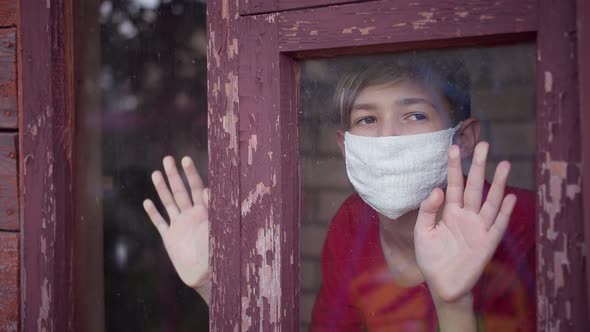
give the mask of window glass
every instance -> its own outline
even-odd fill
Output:
[[[163,170],[162,157],[171,154],[178,162],[183,155],[192,157],[205,181],[207,172],[206,11],[204,0],[94,0],[76,4],[76,46],[74,52],[76,68],[77,193],[76,261],[77,292],[83,292],[77,305],[79,323],[86,331],[204,331],[208,329],[208,309],[197,293],[181,282],[164,250],[160,236],[143,209],[142,203],[147,197],[159,203],[150,176],[153,170]]]
[[[398,209],[398,205],[413,206],[416,174],[422,174],[426,189],[434,184],[424,170],[438,170],[432,159],[422,159],[418,172],[407,165],[414,158],[420,158],[434,144],[432,140],[388,141],[393,145],[364,140],[353,150],[354,141],[344,134],[356,131],[356,136],[406,136],[466,126],[470,134],[460,136],[465,146],[470,146],[469,139],[488,142],[490,146],[485,174],[486,184],[491,184],[496,166],[503,160],[509,160],[512,166],[508,185],[518,198],[509,227],[494,257],[473,289],[475,313],[479,323],[493,330],[503,330],[534,323],[534,313],[535,163],[535,79],[534,75],[535,49],[532,43],[516,45],[409,52],[383,55],[307,60],[300,63],[300,147],[303,194],[301,233],[301,296],[300,317],[302,331],[313,326],[364,327],[369,329],[431,330],[436,327],[436,316],[429,290],[417,265],[412,231],[415,218],[406,218],[406,224],[392,224],[399,220],[389,220],[388,231],[395,235],[384,240],[395,243],[394,248],[384,254],[380,236],[385,221],[372,205],[389,212]],[[378,186],[397,171],[405,172],[391,183],[396,183],[394,191]],[[472,161],[470,156],[462,160],[463,174],[467,177]],[[389,149],[389,155],[368,153],[376,148]],[[350,150],[338,144],[339,137],[350,144]],[[388,266],[383,255],[393,257],[394,266]],[[512,281],[508,284],[499,282],[498,275]],[[439,127],[427,124],[437,116]],[[352,151],[350,159],[343,157],[344,150]],[[360,187],[364,198],[355,195]],[[352,186],[348,175],[358,182]],[[407,152],[398,156],[396,149]]]

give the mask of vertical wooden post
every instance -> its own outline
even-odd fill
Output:
[[[20,67],[22,86],[20,93],[22,108],[20,140],[22,144],[20,153],[21,163],[21,223],[22,227],[21,246],[22,263],[21,270],[21,327],[23,331],[72,331],[73,292],[72,281],[73,218],[72,207],[72,145],[71,32],[71,4],[69,0],[40,1],[32,0],[22,0],[20,4],[22,61]]]
[[[586,288],[586,292],[587,299],[590,299],[590,274],[589,270],[590,266],[590,2],[585,0],[578,0],[576,9],[577,33],[578,64],[580,108],[581,128],[582,174],[584,174],[582,186],[583,190],[582,194],[583,200],[582,206],[584,206],[583,217],[585,240]],[[590,326],[590,304],[588,307],[587,325]]]
[[[575,20],[575,1],[571,0],[555,2],[548,0],[540,0],[537,41],[538,50],[537,59],[537,89],[538,185],[538,212],[539,224],[537,241],[538,247],[537,278],[538,313],[538,330],[543,331],[586,331],[588,308],[586,287],[586,280],[584,268],[584,252],[582,190],[582,170],[580,149],[582,145],[580,140],[579,103],[578,95]]]
[[[298,220],[299,204],[298,145],[297,124],[298,120],[297,97],[296,62],[280,54],[278,48],[278,23],[277,14],[244,17],[240,19],[240,39],[241,43],[239,81],[240,93],[240,148],[241,172],[240,193],[242,228],[242,272],[244,276],[242,283],[242,330],[270,330],[299,331],[298,305],[299,301],[299,229]]]
[[[238,125],[239,104],[238,91],[238,14],[237,1],[215,0],[208,2],[207,13],[208,53],[208,124],[209,154],[209,173],[211,196],[209,215],[210,223],[210,263],[211,268],[210,331],[239,331],[241,324],[241,308],[240,289],[242,272],[240,268],[241,261],[239,191],[240,177]]]

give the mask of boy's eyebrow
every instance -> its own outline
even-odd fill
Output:
[[[424,98],[416,97],[409,98],[402,98],[395,100],[394,104],[398,106],[408,106],[418,104],[427,104],[431,106],[436,109],[435,105],[429,100]],[[368,103],[364,103],[354,104],[351,109],[351,112],[357,110],[369,110],[367,111],[375,110],[379,107],[374,103],[366,102]]]
[[[424,103],[436,108],[433,103],[429,100],[424,98],[414,97],[416,98],[405,98],[397,99],[395,102],[396,105],[401,106],[407,106],[417,104],[422,104]]]
[[[367,110],[375,110],[377,109],[377,105],[374,103],[362,103],[358,104],[353,104],[351,111],[360,110],[358,109]]]

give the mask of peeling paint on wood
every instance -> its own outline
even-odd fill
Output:
[[[280,50],[286,52],[306,50],[340,48],[345,47],[408,42],[501,34],[533,31],[537,30],[536,0],[524,0],[520,1],[506,0],[492,2],[481,0],[464,1],[456,0],[441,1],[433,0],[423,0],[410,3],[382,0],[281,13],[280,17],[279,42]],[[311,24],[301,25],[297,23],[303,19],[313,22]]]
[[[547,71],[544,74],[544,82],[545,92],[548,93],[552,92],[553,82],[553,80],[551,72]]]
[[[211,270],[210,331],[239,331],[241,322],[241,307],[240,292],[241,288],[240,251],[240,233],[239,160],[238,131],[239,91],[237,74],[238,70],[239,44],[237,29],[237,0],[216,0],[207,2],[207,12],[208,54],[207,58],[208,76],[208,123],[209,159],[209,187],[211,191],[211,198],[209,215],[210,221],[210,262]]]
[[[249,193],[243,201],[241,205],[241,213],[242,217],[247,217],[253,205],[260,202],[264,197],[271,194],[271,187],[265,186],[263,182],[257,184],[255,189]]]
[[[23,171],[20,175],[22,240],[21,247],[22,257],[21,326],[23,331],[73,331],[73,290],[72,286],[73,236],[72,159],[72,106],[71,75],[72,71],[71,50],[71,2],[64,0],[55,0],[49,3],[44,1],[22,0],[20,4],[22,9],[20,30],[22,61],[19,68],[22,89],[19,93],[22,101],[22,125],[20,135]]]
[[[238,55],[238,42],[237,38],[233,38],[232,41],[232,42],[229,46],[229,53],[228,51],[229,60],[231,60],[236,56]]]
[[[281,318],[281,309],[282,305],[281,301],[271,300],[274,298],[281,298],[281,260],[279,256],[281,249],[281,241],[280,226],[276,224],[274,225],[269,225],[259,229],[256,244],[256,255],[263,260],[258,267],[260,270],[252,274],[257,275],[264,275],[264,278],[260,278],[258,288],[261,291],[258,299],[258,305],[261,307],[268,302],[269,307],[268,315],[270,324],[276,326],[280,324]],[[269,221],[273,219],[273,211],[271,207]]]
[[[255,152],[257,149],[257,137],[256,135],[252,135],[249,140],[248,143],[248,164],[250,165],[252,164],[252,160],[253,152]]]
[[[281,57],[278,51],[278,21],[275,14],[266,15],[246,17],[240,20],[240,69],[239,73],[240,117],[240,162],[241,176],[240,187],[242,206],[241,238],[242,242],[242,270],[245,274],[241,286],[242,320],[241,331],[266,330],[299,331],[298,300],[298,232],[296,215],[298,203],[297,157],[298,153],[296,100],[295,96],[296,86],[294,73],[295,63],[286,57]],[[311,24],[305,20],[298,20],[297,26]],[[272,158],[277,155],[282,158]]]
[[[41,288],[41,303],[39,316],[37,322],[37,326],[41,327],[48,326],[50,322],[50,316],[49,318],[50,309],[52,298],[51,286],[49,284],[47,279],[44,279]]]
[[[371,1],[372,0],[240,0],[240,15],[249,15],[284,11],[298,9],[321,7],[332,5],[352,3]]]
[[[346,28],[341,32],[345,34],[350,34],[354,32],[355,30],[357,31],[362,35],[368,35],[370,31],[375,29],[377,27],[368,27],[364,28],[353,27],[349,28]],[[315,30],[314,30],[314,31],[318,32]],[[317,35],[317,34],[318,33],[314,34]],[[311,36],[311,33],[310,34]]]
[[[298,198],[296,80],[295,62],[284,54],[305,57],[316,49],[334,56],[344,48],[384,50],[383,45],[421,44],[430,47],[448,47],[460,40],[482,40],[496,36],[504,43],[508,36],[525,35],[529,38],[538,32],[538,173],[539,185],[538,302],[540,330],[566,330],[583,331],[588,325],[581,313],[587,311],[586,298],[579,295],[584,286],[582,261],[585,248],[580,232],[582,169],[578,148],[579,144],[575,81],[575,31],[571,0],[556,4],[546,0],[461,1],[457,0],[443,1],[427,0],[408,3],[384,0],[325,7],[329,0],[306,4],[314,9],[295,10],[303,1],[290,1],[292,7],[282,7],[283,0],[239,0],[241,13],[245,15],[262,12],[285,12],[237,18],[237,4],[231,0],[216,0],[209,7],[209,109],[211,156],[210,168],[212,185],[211,249],[213,294],[211,310],[213,331],[298,330],[298,269],[299,260],[297,218]],[[222,275],[220,271],[237,271],[232,276]],[[239,269],[230,265],[240,261]]]
[[[233,72],[229,72],[227,76],[227,81],[225,84],[225,95],[227,98],[225,113],[222,118],[224,132],[229,135],[229,149],[233,150],[233,154],[237,156],[237,148],[238,150],[237,141],[238,141],[237,128],[238,117],[236,115],[238,109],[234,109],[238,103],[238,81],[237,77]],[[237,166],[237,158],[233,158],[232,162]],[[233,55],[229,55],[230,58],[233,58]]]
[[[16,28],[0,29],[0,129],[17,129],[16,83]],[[0,1],[0,11],[2,4]]]
[[[17,155],[18,146],[16,133],[0,133],[0,231],[5,230],[15,231],[19,230],[18,190]]]
[[[0,232],[0,331],[17,332],[18,325],[19,295],[18,273],[19,265],[19,245],[18,233],[10,233]]]
[[[537,73],[541,76],[537,79],[538,149],[538,231],[537,242],[538,246],[537,275],[538,331],[588,331],[588,305],[586,289],[586,278],[584,268],[584,238],[581,231],[583,210],[581,193],[582,175],[578,94],[576,76],[576,59],[571,57],[576,48],[575,25],[575,2],[571,0],[557,2],[541,0],[539,10],[539,21],[544,23],[539,26],[538,39]]]
[[[582,188],[583,206],[586,207],[583,212],[585,243],[590,242],[590,207],[590,176],[590,92],[590,60],[590,43],[586,42],[590,39],[590,1],[584,0],[577,0],[576,14],[577,28],[577,48],[579,91],[580,104],[579,109],[582,131],[581,129],[582,171],[583,177]],[[588,267],[590,267],[590,244],[587,244],[582,250],[585,256],[586,270],[586,290],[587,298],[590,302],[590,273],[588,273]],[[590,304],[587,313],[590,318]]]

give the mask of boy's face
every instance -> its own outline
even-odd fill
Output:
[[[450,105],[447,99],[438,91],[433,88],[428,89],[413,81],[403,81],[398,83],[368,86],[362,90],[354,101],[350,114],[350,125],[349,132],[354,135],[376,137],[410,135],[439,131],[450,128],[452,124],[450,117]],[[479,121],[474,118],[463,119],[461,126],[455,136],[455,142],[459,145],[462,159],[471,156],[480,134],[480,128]],[[344,156],[344,130],[337,130],[337,142]]]
[[[411,81],[402,81],[401,83],[370,86],[362,90],[354,102],[350,114],[350,134],[375,137],[409,135],[433,132],[449,128],[451,124],[449,115],[450,106],[444,97],[435,91],[428,91],[420,85]]]

